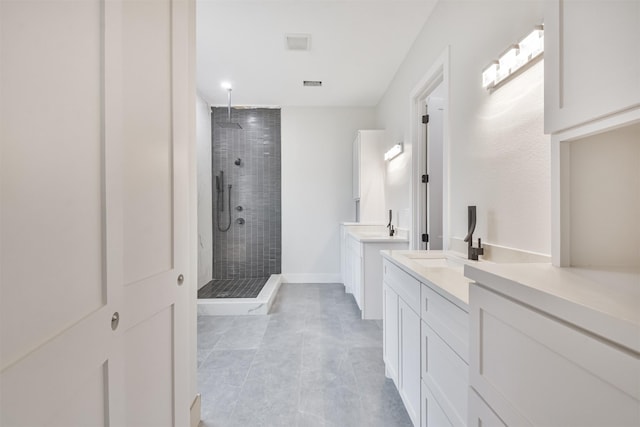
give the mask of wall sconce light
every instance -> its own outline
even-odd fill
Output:
[[[396,144],[384,154],[384,160],[386,161],[391,160],[396,157],[403,152],[403,142]]]
[[[509,47],[498,59],[491,62],[482,72],[482,84],[484,88],[491,90],[504,81],[515,74],[519,70],[523,68],[526,64],[530,63],[541,55],[544,50],[544,32],[543,25],[535,27],[533,31],[525,37],[518,43]]]

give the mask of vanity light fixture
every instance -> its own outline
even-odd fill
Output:
[[[396,157],[403,152],[403,142],[396,144],[384,154],[384,160],[386,161],[391,160]]]
[[[482,72],[482,83],[483,87],[489,90],[493,89],[499,84],[511,77],[519,70],[539,57],[540,57],[544,50],[544,31],[543,24],[535,27],[533,31],[516,44],[509,47],[498,59],[491,62]]]

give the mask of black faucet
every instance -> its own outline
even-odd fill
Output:
[[[464,241],[468,243],[468,259],[473,260],[478,260],[478,256],[484,254],[484,250],[481,245],[481,240],[482,239],[478,238],[478,248],[473,247],[473,232],[475,231],[476,223],[476,206],[468,206],[468,233],[464,240]]]
[[[389,222],[387,226],[388,229],[389,227],[389,236],[394,236],[395,232],[395,230],[392,224],[392,210],[389,210]]]

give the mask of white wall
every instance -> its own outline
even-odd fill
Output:
[[[340,282],[339,222],[355,220],[355,206],[352,196],[352,144],[358,129],[375,129],[375,112],[373,108],[322,108],[286,107],[282,110],[281,126],[282,162],[282,271],[287,281],[328,282]]]
[[[212,226],[212,186],[211,163],[211,119],[210,108],[207,102],[198,95],[196,104],[197,184],[198,222],[198,289],[207,284],[212,278],[213,265]]]
[[[450,145],[450,237],[464,238],[467,226],[467,205],[478,205],[478,224],[474,238],[481,237],[485,242],[535,252],[550,254],[550,161],[549,138],[543,134],[543,63],[539,62],[491,94],[481,87],[481,72],[489,62],[543,21],[543,1],[440,1],[401,66],[377,108],[377,124],[388,131],[391,138],[405,141],[406,152],[392,170],[387,170],[386,198],[389,209],[398,210],[411,208],[411,145],[409,129],[409,94],[449,44],[450,48],[450,94],[449,103]]]

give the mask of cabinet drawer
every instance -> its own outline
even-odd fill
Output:
[[[469,391],[469,426],[496,427],[507,427],[493,411],[478,395],[475,390],[471,389]]]
[[[469,356],[469,348],[468,344],[469,334],[469,314],[430,288],[430,287],[422,283],[421,288],[421,317],[455,352],[460,357],[468,364]]]
[[[420,282],[396,266],[392,263],[385,259],[383,262],[383,272],[384,282],[396,292],[416,313],[420,313]]]
[[[421,420],[421,427],[454,427],[449,420],[446,415],[433,396],[426,385],[422,381],[422,397]]]
[[[422,338],[421,342],[422,348],[421,369],[422,379],[436,399],[448,418],[454,426],[462,426],[466,425],[469,379],[468,366],[423,320],[421,328]]]

